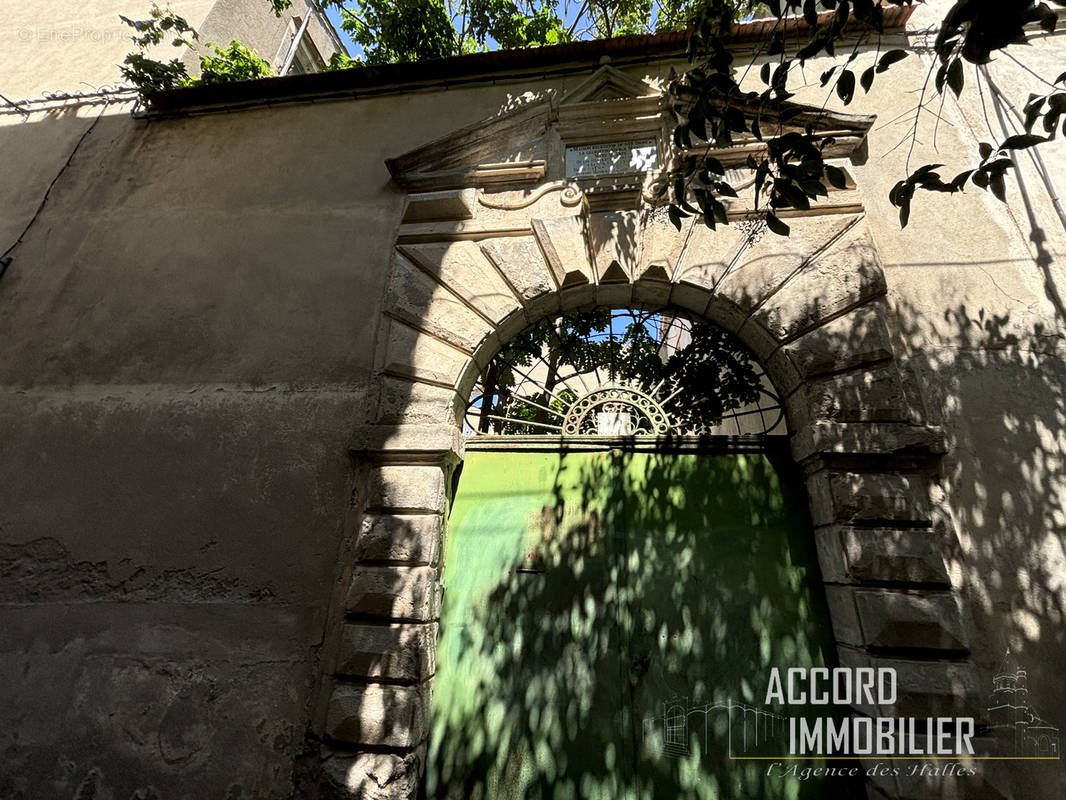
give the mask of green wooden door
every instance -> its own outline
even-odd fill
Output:
[[[472,800],[711,798],[822,798],[826,788],[817,782],[765,776],[767,763],[734,757],[787,752],[787,724],[760,713],[770,667],[822,666],[830,643],[827,617],[817,591],[810,525],[803,499],[788,492],[769,458],[761,453],[716,455],[601,452],[469,452],[451,513],[427,774],[427,797]]]

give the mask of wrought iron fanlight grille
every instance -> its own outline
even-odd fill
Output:
[[[466,413],[464,429],[467,435],[630,436],[742,435],[787,433],[780,400],[762,368],[735,338],[718,327],[675,312],[601,308],[543,320],[510,342],[489,364],[476,382]]]

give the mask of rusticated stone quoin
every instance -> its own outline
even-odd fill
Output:
[[[409,682],[420,682],[434,674],[436,624],[420,624],[407,623],[385,625],[363,624],[345,624],[341,632],[341,646],[335,671],[339,675]]]
[[[860,590],[855,592],[855,600],[863,635],[863,644],[872,647],[885,648],[966,651],[969,638],[964,628],[959,598],[954,593],[912,592],[877,590]]]
[[[439,591],[436,571],[433,567],[369,566],[359,566],[353,571],[351,585],[346,597],[346,609],[349,614],[376,617],[385,619],[431,621],[437,618]]]
[[[362,800],[392,800],[415,797],[417,793],[425,757],[424,747],[405,753],[362,752],[354,755],[343,752],[326,752],[323,757],[322,770],[332,797],[350,797]]]
[[[808,479],[808,488],[811,494],[812,512],[816,526],[838,522],[874,522],[890,520],[923,523],[930,521],[931,507],[927,479],[920,474],[831,472],[821,472]]]
[[[392,509],[431,512],[442,512],[444,508],[445,491],[443,471],[439,467],[431,466],[390,465],[379,467],[371,477],[366,504],[369,509]]]
[[[424,691],[418,687],[366,685],[352,686],[340,685],[335,688],[330,698],[326,724],[326,733],[333,740],[354,745],[372,745],[407,749],[417,746],[425,736],[426,709]]]
[[[414,566],[436,565],[442,533],[443,519],[439,514],[405,515],[370,514],[364,518],[356,544],[355,557],[358,562],[389,562]]]

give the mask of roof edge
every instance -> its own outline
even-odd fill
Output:
[[[195,86],[156,92],[147,95],[150,108],[142,113],[147,119],[285,103],[335,99],[347,99],[415,88],[441,88],[490,81],[534,75],[545,77],[574,73],[597,63],[640,63],[673,56],[682,56],[686,52],[691,29],[679,31],[580,41],[554,45],[470,54],[422,61],[360,67],[329,72],[273,77],[240,82]],[[729,43],[740,44],[764,39],[784,23],[779,33],[789,39],[807,35],[811,27],[800,17],[789,17],[781,22],[772,18],[734,24]],[[885,9],[885,29],[902,28],[914,10],[914,5]],[[829,17],[828,13],[819,16],[820,22]]]

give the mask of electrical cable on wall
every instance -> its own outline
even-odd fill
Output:
[[[43,210],[53,188],[70,165],[83,142],[94,129],[109,104],[105,103],[96,117],[78,139],[63,165],[49,184],[41,200],[32,216],[17,238],[0,256],[0,279],[5,274],[7,269],[13,261],[13,252],[23,241],[25,237],[36,221]]]

